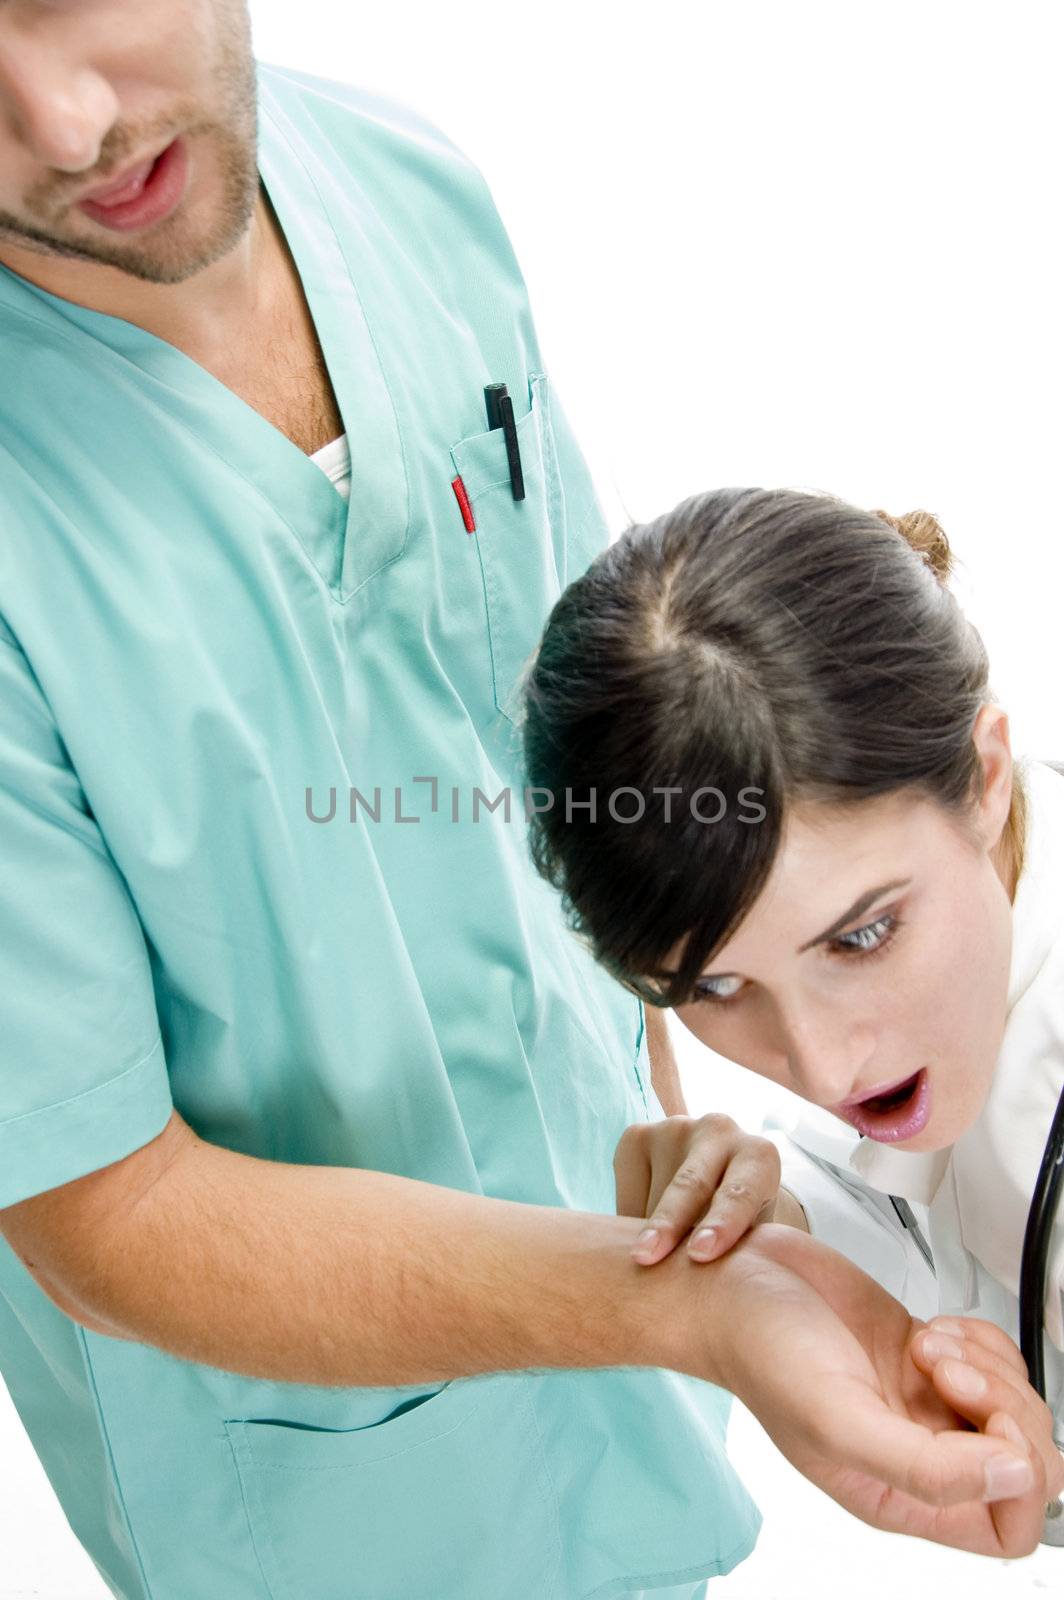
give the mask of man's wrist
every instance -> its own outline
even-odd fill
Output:
[[[651,1267],[638,1265],[630,1256],[631,1248],[646,1219],[615,1218],[616,1222],[631,1225],[616,1237],[618,1279],[611,1328],[604,1327],[606,1345],[600,1357],[603,1365],[662,1367],[714,1382],[719,1382],[718,1345],[724,1330],[715,1315],[725,1299],[731,1251],[717,1262],[693,1263],[682,1246]]]

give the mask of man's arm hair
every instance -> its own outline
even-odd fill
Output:
[[[485,1372],[558,1367],[684,1366],[677,1334],[684,1312],[697,1320],[710,1279],[664,1264],[648,1275],[629,1256],[640,1220],[506,1201],[361,1169],[271,1162],[203,1142],[175,1112],[163,1135],[118,1163],[0,1211],[0,1229],[44,1290],[68,1315],[95,1331],[156,1346],[182,1358],[265,1379],[332,1386],[429,1384]],[[696,1357],[696,1376],[710,1376]]]

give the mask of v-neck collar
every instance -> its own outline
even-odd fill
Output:
[[[336,599],[342,603],[404,550],[408,527],[409,493],[399,428],[380,357],[329,209],[345,220],[353,239],[365,237],[356,174],[344,167],[342,190],[289,116],[266,75],[274,70],[257,62],[259,101],[258,172],[296,265],[336,397],[352,459],[351,495],[346,499],[312,458],[261,414],[186,353],[137,324],[57,296],[4,267],[4,275],[105,346],[160,381],[152,399],[171,410],[258,491],[284,519]],[[370,271],[369,250],[363,264]]]
[[[259,62],[260,175],[299,272],[342,417],[352,462],[351,497],[346,501],[317,464],[285,438],[338,504],[335,513],[342,525],[337,597],[343,601],[404,549],[409,523],[409,490],[399,426],[378,349],[355,282],[355,274],[372,271],[372,253],[368,248],[352,259],[365,237],[365,202],[358,185],[358,172],[340,158],[331,165],[319,161],[281,102],[269,77],[273,70]],[[347,254],[332,219],[331,208],[344,219]]]

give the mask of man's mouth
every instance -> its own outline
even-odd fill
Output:
[[[157,152],[127,168],[122,175],[108,183],[83,192],[78,198],[78,202],[91,201],[101,205],[113,205],[134,197],[142,188],[151,170],[162,151]]]
[[[851,1099],[832,1108],[834,1113],[850,1123],[864,1136],[885,1143],[904,1142],[922,1132],[930,1119],[931,1097],[929,1073],[925,1067],[908,1078],[883,1087],[868,1095]]]
[[[130,232],[155,225],[171,214],[182,199],[188,178],[190,160],[185,137],[179,135],[153,160],[143,162],[126,177],[117,189],[112,185],[112,191],[106,200],[82,198],[76,207],[94,222],[114,232]]]

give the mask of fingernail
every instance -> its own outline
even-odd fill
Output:
[[[635,1254],[648,1254],[652,1252],[659,1240],[660,1236],[658,1230],[653,1228],[647,1228],[638,1237],[633,1248]]]
[[[937,1334],[931,1334],[924,1337],[922,1341],[922,1349],[928,1360],[936,1361],[951,1358],[962,1362],[964,1354],[962,1346],[952,1339],[941,1337]]]
[[[957,1322],[947,1319],[941,1319],[935,1318],[931,1325],[934,1331],[957,1338],[964,1338],[964,1329]]]
[[[1033,1488],[1035,1479],[1033,1468],[1031,1464],[1011,1456],[995,1456],[987,1464],[985,1470],[985,1500],[989,1502],[1022,1496]]]
[[[699,1257],[708,1256],[716,1247],[718,1240],[718,1232],[716,1228],[711,1227],[698,1230],[693,1237],[689,1245],[689,1253],[693,1256]]]
[[[950,1385],[962,1395],[973,1398],[980,1396],[986,1391],[987,1383],[983,1375],[968,1365],[954,1361],[947,1361],[944,1368],[944,1373]]]

